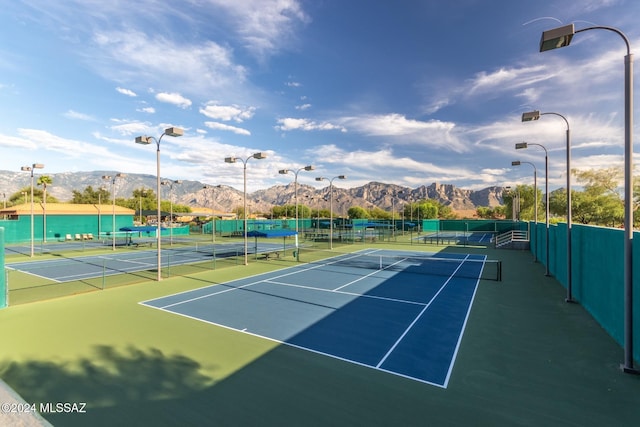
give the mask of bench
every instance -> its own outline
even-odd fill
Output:
[[[269,252],[264,252],[259,255],[261,255],[261,259],[269,260],[275,258],[275,259],[279,259],[280,257],[280,251],[271,251]]]

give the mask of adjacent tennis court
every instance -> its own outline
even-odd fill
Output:
[[[362,251],[339,255],[256,276],[143,302],[147,306],[250,334],[441,387],[447,386],[479,281],[488,262],[484,256],[454,254],[425,256],[424,252],[418,253],[402,251],[366,249]]]
[[[484,245],[489,245],[494,241],[495,233],[487,231],[478,232],[452,231],[438,231],[421,235],[413,238],[413,240],[424,243],[448,245],[454,244],[461,245],[471,245],[475,244]]]
[[[157,250],[152,248],[131,250],[123,249],[102,255],[68,256],[58,255],[59,258],[39,261],[11,262],[6,264],[7,269],[19,271],[50,280],[54,282],[67,282],[142,271],[154,270],[157,266]],[[166,242],[161,252],[161,262],[163,267],[167,268],[180,265],[201,263],[227,257],[235,257],[244,253],[244,246],[238,243],[226,244],[217,244],[205,243],[171,246]],[[273,253],[277,251],[284,251],[293,250],[291,245],[263,243],[254,243],[247,250],[252,255]],[[71,248],[79,243],[68,243]]]

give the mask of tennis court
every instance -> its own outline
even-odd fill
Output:
[[[343,254],[289,268],[143,302],[147,306],[318,353],[437,386],[446,388],[454,363],[477,287],[487,261],[484,255],[439,254],[441,258],[405,251],[367,249],[358,252]]]
[[[157,249],[119,249],[111,253],[97,255],[77,256],[62,256],[63,252],[59,252],[58,258],[37,261],[17,262],[6,262],[7,269],[19,271],[56,282],[65,282],[95,278],[120,274],[152,270],[157,268]],[[227,257],[234,257],[244,253],[244,246],[238,243],[220,244],[203,243],[171,246],[165,242],[161,252],[161,262],[163,267],[167,267],[189,264],[194,264]],[[256,243],[248,247],[248,253],[255,255],[288,250],[294,246],[280,244]],[[65,248],[70,251],[80,243],[64,243]]]
[[[490,245],[494,240],[495,233],[487,231],[477,232],[453,231],[439,231],[437,232],[429,233],[415,237],[412,239],[424,243],[448,245],[453,244],[471,245],[475,244],[484,245]]]

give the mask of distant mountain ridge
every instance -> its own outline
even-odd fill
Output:
[[[360,206],[367,209],[376,207],[389,211],[393,209],[400,210],[404,204],[426,199],[432,199],[457,211],[475,210],[479,206],[493,207],[502,205],[504,188],[495,186],[485,188],[481,190],[465,190],[450,184],[434,183],[413,188],[378,182],[371,182],[359,187],[347,188],[333,187],[333,208],[335,212],[344,214],[347,209],[353,206]],[[184,180],[182,184],[173,186],[173,202],[194,207],[207,207],[222,211],[230,211],[242,204],[242,191],[228,186],[222,186],[209,189],[204,188],[205,184],[198,181]],[[47,174],[54,181],[47,189],[49,194],[63,202],[70,201],[74,190],[82,192],[88,185],[96,189],[104,186],[111,192],[111,181],[102,180],[103,175],[115,176],[116,171],[93,171],[91,172],[71,172]],[[295,194],[294,183],[286,185],[278,185],[252,192],[247,195],[247,203],[250,211],[268,212],[273,205],[295,204]],[[128,174],[122,179],[116,179],[114,186],[116,197],[130,198],[135,189],[149,188],[155,191],[156,185],[156,176],[146,174]],[[311,207],[329,208],[330,202],[328,186],[319,189],[303,184],[298,184],[298,198],[299,204]],[[30,186],[30,176],[24,172],[0,171],[0,179],[2,183],[2,191],[7,199],[22,188]],[[163,188],[162,199],[169,199],[169,188]]]

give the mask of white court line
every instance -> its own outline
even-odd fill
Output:
[[[469,256],[468,254],[462,261],[456,269],[449,277],[432,298],[425,306],[421,311],[391,347],[385,355],[376,366],[378,368],[382,365],[399,344],[403,340],[406,335],[412,328],[422,316],[433,302],[438,296],[445,288]]]
[[[333,289],[329,289],[319,288],[288,283],[282,282],[278,282],[267,279],[261,283],[268,283],[277,285],[282,286],[286,286],[319,291],[339,294],[360,297],[382,300],[386,301],[403,303],[424,306],[426,303],[413,301],[394,298],[384,297],[373,295],[364,294],[342,291],[337,290]]]
[[[193,320],[220,327],[232,331],[244,333],[248,335],[302,350],[309,351],[313,353],[339,360],[382,372],[395,375],[422,383],[442,388],[447,388],[440,384],[436,383],[419,378],[413,377],[393,371],[381,368],[358,361],[328,353],[323,352],[315,349],[302,346],[283,341],[270,337],[254,333],[249,331],[245,328],[240,329],[231,327],[227,325],[218,323],[194,316],[166,309],[162,307],[151,306],[141,302],[139,304],[171,314],[187,318]]]

